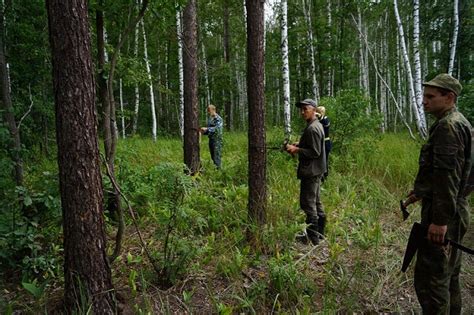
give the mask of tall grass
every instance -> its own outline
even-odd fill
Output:
[[[351,142],[342,151],[331,153],[330,176],[322,187],[322,199],[328,219],[326,240],[318,248],[295,243],[295,235],[304,230],[304,214],[299,208],[299,182],[296,178],[297,159],[277,150],[267,150],[267,183],[268,189],[267,222],[263,232],[264,251],[255,253],[246,242],[248,185],[247,154],[247,139],[245,133],[226,133],[225,139],[222,170],[216,170],[211,162],[206,138],[201,139],[202,172],[193,178],[183,177],[182,148],[180,139],[160,139],[155,143],[148,139],[136,138],[119,141],[117,156],[117,176],[123,189],[140,215],[140,224],[155,258],[165,265],[172,266],[171,286],[164,291],[155,289],[159,281],[145,258],[132,228],[128,228],[122,256],[113,265],[116,287],[124,287],[134,293],[127,303],[134,305],[134,310],[176,313],[184,312],[269,313],[401,312],[417,310],[410,274],[402,275],[399,271],[410,224],[418,217],[415,212],[407,222],[402,222],[397,203],[411,187],[416,170],[419,145],[405,134],[391,134],[361,137]],[[170,221],[173,227],[169,243],[172,261],[165,262],[162,253]],[[266,137],[274,147],[279,145],[279,131],[270,131]],[[114,226],[109,224],[109,233],[113,235]],[[175,203],[177,195],[183,202]],[[136,294],[140,287],[144,294]],[[136,277],[138,269],[142,277]]]

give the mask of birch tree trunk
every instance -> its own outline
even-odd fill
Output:
[[[155,99],[153,85],[153,80],[151,72],[151,68],[148,56],[147,41],[145,29],[145,24],[143,20],[141,22],[143,42],[144,48],[144,55],[147,74],[149,82],[150,102],[151,106],[152,124],[152,137],[154,142],[156,142],[157,136],[157,121],[155,107]]]
[[[333,48],[332,41],[332,5],[331,0],[327,0],[327,29],[328,27],[327,36],[327,43],[329,47],[330,55],[331,56],[327,66],[327,95],[329,96],[333,96],[333,79],[332,58],[332,46]]]
[[[183,34],[181,24],[181,11],[182,10],[178,9],[176,15],[177,25],[178,47],[178,55],[179,77],[179,98],[178,117],[178,121],[180,132],[182,139],[184,136],[184,80],[183,57]]]
[[[137,83],[136,81],[134,90],[135,98],[135,102],[133,119],[132,128],[132,135],[135,135],[137,131],[138,125],[138,116],[140,104],[140,91],[138,81]],[[134,55],[136,59],[138,59],[139,37],[139,25],[137,24],[135,28],[134,47]]]
[[[400,37],[400,42],[402,50],[402,53],[407,73],[408,81],[409,94],[413,111],[415,114],[415,119],[418,129],[419,133],[422,138],[426,138],[427,134],[426,122],[424,112],[422,108],[418,107],[415,95],[413,79],[410,62],[408,57],[408,53],[405,42],[405,37],[403,27],[398,10],[398,5],[397,0],[394,0],[394,10]]]
[[[311,12],[310,4],[307,8],[306,0],[302,0],[304,14],[307,26],[308,37],[310,53],[311,66],[312,82],[312,89],[313,97],[317,104],[319,103],[319,98],[320,98],[316,72],[315,53],[313,35],[310,11]]]
[[[203,63],[204,76],[206,88],[206,107],[210,105],[211,103],[211,96],[209,80],[208,69],[206,54],[205,46],[203,40],[201,46],[202,47]]]
[[[291,124],[290,101],[290,82],[289,73],[288,42],[287,7],[287,0],[281,0],[281,10],[282,14],[281,21],[281,38],[282,60],[283,65],[282,66],[283,92],[284,119],[284,132],[287,139],[291,136]]]
[[[419,44],[419,35],[420,31],[419,24],[419,0],[414,0],[414,18],[413,22],[414,26],[413,35],[413,43],[414,63],[415,71],[414,80],[415,96],[416,100],[417,108],[422,108],[422,88],[421,65]]]
[[[120,78],[119,81],[119,98],[121,114],[121,122],[122,138],[124,139],[126,138],[125,125],[124,109],[123,94],[123,87],[122,78]]]
[[[450,44],[450,56],[449,61],[448,72],[451,76],[452,75],[454,67],[455,58],[456,52],[457,40],[459,28],[459,5],[458,0],[454,0],[454,17],[453,15],[454,23],[454,28],[453,33],[452,40]]]

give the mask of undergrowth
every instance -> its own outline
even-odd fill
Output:
[[[125,300],[126,307],[135,313],[268,313],[403,312],[417,310],[410,274],[401,274],[399,270],[409,229],[417,214],[412,215],[409,222],[402,222],[397,203],[410,188],[416,171],[419,145],[405,134],[368,135],[352,139],[343,150],[331,154],[329,179],[322,186],[322,199],[328,219],[326,240],[316,248],[295,243],[295,235],[305,229],[304,216],[298,205],[299,183],[295,177],[297,159],[277,150],[269,150],[267,156],[268,201],[267,210],[267,223],[263,231],[264,250],[256,252],[246,243],[247,217],[247,139],[244,133],[226,134],[222,170],[215,170],[210,159],[206,138],[201,143],[202,172],[194,177],[183,176],[182,149],[179,139],[160,139],[155,143],[148,139],[135,138],[119,141],[116,170],[118,181],[138,215],[138,223],[153,257],[163,269],[161,274],[156,274],[146,257],[129,218],[121,256],[111,264],[116,289]],[[60,232],[57,226],[44,231],[52,248],[41,250],[29,249],[22,261],[32,269],[22,277],[42,290],[27,304],[24,297],[33,293],[26,288],[4,283],[4,290],[18,294],[8,294],[0,300],[7,310],[23,309],[32,312],[48,309],[48,294],[60,292]],[[41,224],[46,227],[60,220],[57,208],[57,183],[51,182],[40,190],[31,188],[32,204],[41,204],[51,208]],[[29,168],[32,187],[55,172],[49,163]],[[21,269],[15,257],[0,248],[4,270]],[[112,220],[107,220],[110,252],[116,227]],[[267,137],[269,143],[279,143],[279,131],[270,131]],[[13,247],[7,233],[0,238],[0,243]],[[41,270],[35,270],[31,264],[36,261]],[[57,281],[47,281],[44,276],[53,277]],[[43,257],[45,262],[42,266],[37,257]],[[23,249],[18,248],[15,255],[21,255]],[[43,200],[51,200],[47,206]]]

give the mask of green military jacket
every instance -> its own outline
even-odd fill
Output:
[[[326,170],[324,135],[323,125],[316,119],[315,119],[309,123],[303,132],[298,145],[299,149],[298,155],[299,157],[299,161],[297,173],[297,178],[309,178],[324,174]]]
[[[446,225],[456,212],[457,199],[464,195],[464,190],[467,182],[471,167],[471,131],[472,127],[467,119],[454,108],[447,112],[431,126],[427,143],[421,149],[419,160],[419,170],[415,182],[414,190],[416,195],[424,198],[431,199],[432,208],[431,211],[431,223],[438,225]]]

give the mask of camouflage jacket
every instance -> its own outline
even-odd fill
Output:
[[[324,132],[322,124],[317,119],[315,119],[308,124],[303,133],[298,144],[299,150],[298,154],[299,160],[297,175],[298,179],[305,178],[309,178],[323,174],[326,172],[325,150],[324,139]]]
[[[209,116],[207,120],[207,130],[204,134],[209,136],[210,139],[217,140],[221,140],[222,142],[223,134],[223,119],[217,114],[213,117]]]
[[[415,181],[414,190],[415,194],[424,198],[432,199],[431,222],[437,225],[446,225],[456,212],[456,208],[457,198],[464,196],[464,191],[471,167],[471,126],[468,120],[454,108],[447,112],[431,126],[427,143],[421,149],[419,159],[419,170]]]

